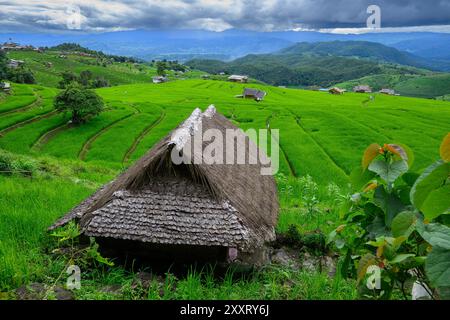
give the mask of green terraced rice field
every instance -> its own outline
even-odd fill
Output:
[[[280,129],[280,171],[297,177],[308,174],[321,183],[332,181],[344,185],[352,169],[358,165],[361,153],[369,143],[399,142],[409,145],[416,154],[414,169],[419,170],[438,157],[438,146],[443,136],[450,130],[450,102],[376,95],[373,100],[368,100],[368,95],[348,93],[342,96],[335,96],[319,92],[278,88],[261,85],[253,85],[268,92],[266,99],[259,103],[234,97],[242,92],[244,85],[219,81],[185,80],[170,82],[162,85],[146,84],[125,85],[96,90],[106,101],[108,110],[82,126],[62,128],[35,152],[63,158],[101,162],[112,167],[121,166],[124,160],[134,161],[141,156],[162,137],[172,130],[197,107],[204,109],[211,104],[243,129],[256,128]],[[10,109],[15,100],[15,108],[22,108],[32,103],[38,96],[39,104],[22,112],[10,113],[0,118],[0,128],[7,128],[15,123],[52,111],[51,100],[56,93],[54,89],[15,85],[13,95],[0,103],[0,110]],[[64,115],[54,115],[25,125],[7,133],[0,140],[0,146],[14,152],[34,152],[29,149],[43,134],[66,123],[67,119]]]

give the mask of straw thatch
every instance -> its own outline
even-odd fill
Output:
[[[262,101],[266,95],[267,93],[264,91],[256,89],[248,88],[244,88],[243,95],[241,95],[245,98],[251,98],[256,100],[257,101]]]
[[[266,156],[260,151],[260,158],[248,154],[251,149],[258,149],[240,129],[237,136],[246,140],[245,148],[247,155],[245,164],[208,164],[199,162],[203,153],[192,146],[192,137],[209,129],[216,129],[224,135],[227,129],[238,129],[212,106],[203,113],[198,109],[174,131],[159,142],[130,168],[113,181],[107,184],[53,225],[50,230],[57,228],[75,219],[79,222],[82,231],[86,236],[133,240],[151,243],[233,247],[238,248],[244,252],[251,252],[265,243],[274,240],[274,227],[277,221],[279,208],[275,181],[272,175],[261,175],[261,170],[267,162]],[[184,159],[189,158],[194,159],[192,164],[174,164],[171,157],[172,150],[181,154]],[[202,151],[211,141],[204,141]],[[236,156],[237,148],[235,144],[234,149]],[[190,147],[191,153],[185,153]]]

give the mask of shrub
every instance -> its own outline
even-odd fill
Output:
[[[360,294],[366,297],[389,298],[395,288],[401,289],[406,298],[405,283],[417,281],[425,288],[432,288],[434,296],[448,299],[450,283],[449,270],[450,252],[450,232],[448,216],[450,212],[450,133],[441,144],[441,159],[430,166],[414,181],[414,175],[405,175],[413,163],[413,154],[406,146],[395,144],[386,144],[382,147],[376,144],[370,145],[364,153],[361,168],[357,168],[351,175],[352,184],[356,192],[343,206],[341,213],[341,225],[331,232],[328,238],[329,243],[333,242],[337,248],[343,252],[345,257],[341,270],[344,276],[351,275],[357,278]],[[354,257],[354,264],[350,263]]]

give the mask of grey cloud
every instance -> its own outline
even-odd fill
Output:
[[[379,1],[371,0],[265,0],[223,0],[219,1],[197,0],[131,0],[127,1],[107,0],[91,0],[87,1],[73,0],[72,3],[79,5],[83,17],[82,31],[96,31],[124,29],[177,29],[181,28],[218,29],[235,28],[257,30],[283,30],[297,27],[314,28],[363,27],[368,16],[365,9],[372,4],[380,5],[382,12],[382,27],[389,27],[443,25],[450,25],[450,1],[446,0],[383,0]],[[44,1],[26,0],[0,1],[0,28],[8,32],[15,31],[63,31],[67,29],[65,23],[67,2],[54,0]]]

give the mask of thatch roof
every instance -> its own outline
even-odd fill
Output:
[[[355,86],[353,89],[354,92],[365,93],[370,93],[372,92],[372,88],[370,86],[366,85],[357,85],[359,86]]]
[[[266,92],[261,90],[249,88],[244,88],[243,95],[243,97],[248,98],[248,97],[253,98],[258,101],[259,101],[263,100],[266,95]]]
[[[272,175],[261,175],[261,171],[268,158],[261,152],[261,161],[248,155],[248,150],[256,147],[242,131],[238,130],[238,137],[245,138],[247,155],[245,164],[216,164],[196,163],[203,155],[191,145],[192,137],[209,129],[216,129],[225,135],[226,129],[238,129],[211,106],[203,113],[197,108],[187,120],[157,144],[131,167],[113,181],[107,184],[53,225],[50,230],[57,228],[75,219],[79,222],[82,232],[88,236],[135,240],[153,243],[236,247],[244,251],[250,251],[254,248],[274,239],[274,228],[277,222],[279,208],[275,181]],[[186,145],[191,147],[191,154],[181,154],[184,158],[191,157],[194,163],[175,165],[170,156],[174,149],[180,153]],[[203,150],[210,142],[203,142]]]

